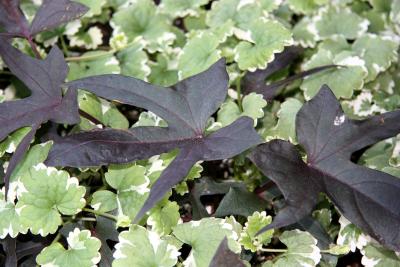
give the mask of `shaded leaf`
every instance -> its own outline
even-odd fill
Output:
[[[221,242],[210,263],[209,267],[244,267],[246,266],[240,258],[236,253],[232,252],[228,246],[228,239],[225,237]]]
[[[397,250],[400,248],[400,235],[392,233],[392,229],[400,228],[400,220],[398,196],[400,191],[400,180],[388,174],[355,164],[350,161],[352,153],[377,142],[396,135],[400,132],[400,126],[398,122],[400,115],[399,110],[382,114],[363,120],[351,120],[343,112],[339,103],[329,88],[325,86],[320,91],[313,99],[305,104],[297,114],[296,123],[296,130],[299,144],[303,146],[307,153],[307,165],[303,161],[294,146],[288,142],[275,140],[260,146],[253,152],[250,158],[262,171],[266,175],[275,181],[285,196],[287,206],[279,212],[272,224],[264,229],[287,226],[301,219],[311,212],[317,202],[318,192],[325,192],[338,208],[343,215],[365,232],[389,248]]]

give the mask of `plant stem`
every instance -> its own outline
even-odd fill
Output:
[[[68,51],[69,53],[67,46],[65,42],[64,36],[61,36],[60,38],[62,49],[66,57],[67,55],[68,57]]]
[[[0,75],[12,75],[14,74],[8,71],[0,71]]]
[[[105,51],[102,53],[100,53],[92,55],[83,56],[73,57],[68,57],[64,59],[68,62],[69,62],[88,61],[93,60],[104,56],[111,55],[117,52],[117,50],[111,49],[113,50]]]
[[[82,217],[78,219],[84,221],[96,222],[96,219],[91,217]]]
[[[273,249],[265,248],[261,248],[260,251],[274,253],[284,253],[288,251],[287,249]]]
[[[59,231],[56,236],[51,243],[51,245],[57,242],[59,242],[57,241],[61,238],[61,234]]]
[[[242,76],[241,75],[237,78],[236,82],[236,86],[237,98],[238,106],[240,111],[243,112],[242,100],[241,89],[241,80]]]
[[[97,215],[107,218],[111,219],[115,221],[118,221],[118,218],[116,216],[103,212],[87,208],[83,208],[83,212],[84,211]]]
[[[41,56],[36,45],[32,39],[32,37],[28,37],[30,38],[27,38],[27,40],[29,43],[36,57],[36,58],[41,59],[43,58]]]

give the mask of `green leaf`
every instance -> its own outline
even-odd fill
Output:
[[[278,118],[278,122],[273,128],[267,129],[263,136],[266,136],[266,140],[279,139],[287,140],[293,143],[297,143],[296,138],[295,125],[296,117],[297,113],[302,106],[302,103],[298,100],[294,98],[288,98],[282,104],[277,114]]]
[[[290,31],[277,21],[260,18],[260,19],[254,21],[247,25],[245,29],[249,32],[250,37],[249,41],[243,41],[239,43],[235,49],[236,54],[235,59],[240,69],[243,70],[255,71],[257,69],[262,69],[266,68],[268,63],[274,59],[274,54],[277,53],[282,52],[285,46],[291,45],[293,42]]]
[[[103,34],[100,28],[96,26],[93,26],[86,30],[81,29],[79,32],[74,35],[68,37],[70,41],[70,46],[83,47],[87,49],[95,49],[100,45],[103,43]]]
[[[69,267],[73,266],[86,267],[92,267],[99,263],[101,257],[99,251],[101,245],[101,241],[94,237],[92,237],[89,230],[82,230],[75,228],[73,232],[70,232],[67,238],[68,246],[67,250],[58,242],[44,248],[36,258],[37,264],[44,266],[48,266]]]
[[[96,16],[101,14],[102,10],[102,9],[107,2],[107,0],[75,0],[75,1],[83,4],[89,8],[89,11],[83,16],[87,17],[91,17]]]
[[[348,39],[355,39],[364,35],[368,29],[369,21],[366,19],[364,19],[351,11],[350,9],[344,8],[338,9],[340,8],[329,7],[331,8],[321,9],[317,17],[315,17],[315,29],[317,32],[320,39],[332,38],[335,36],[342,36]]]
[[[150,212],[147,222],[148,225],[151,226],[151,230],[162,236],[167,235],[171,233],[173,227],[174,227],[179,223],[180,219],[179,206],[176,202],[172,202],[167,200],[164,200],[156,205]]]
[[[19,144],[25,136],[31,129],[30,127],[24,127],[19,129],[12,133],[3,140],[0,144],[0,157],[1,157],[6,153],[14,153]]]
[[[297,14],[309,14],[317,10],[320,5],[326,4],[329,2],[326,0],[288,0],[287,2],[290,8]]]
[[[265,245],[269,244],[273,235],[274,231],[273,229],[267,231],[259,235],[255,235],[262,229],[273,221],[271,216],[267,216],[265,211],[262,212],[254,212],[252,216],[247,217],[247,221],[240,236],[239,243],[243,245],[245,249],[255,252],[260,249]]]
[[[173,17],[184,17],[189,15],[192,16],[197,16],[199,12],[199,8],[203,5],[207,4],[210,0],[163,0],[160,6],[159,7],[162,11],[163,12],[172,16]]]
[[[340,229],[336,243],[339,245],[347,245],[350,247],[350,251],[354,252],[357,248],[362,249],[368,242],[370,238],[362,233],[361,230],[351,223],[345,218],[342,215],[339,220],[340,225]]]
[[[116,194],[109,191],[104,190],[94,193],[93,200],[91,204],[93,208],[106,211],[110,211],[117,207],[118,209],[118,216],[122,218],[128,216],[132,221],[144,203],[148,196],[150,179],[146,175],[146,168],[139,165],[129,164],[127,165],[110,165],[108,171],[105,175],[105,179],[110,186],[118,192]],[[100,202],[104,199],[105,203]]]
[[[396,267],[400,266],[400,258],[396,253],[385,248],[377,244],[370,243],[364,247],[361,251],[361,252],[363,256],[361,262],[364,266],[369,267]]]
[[[121,72],[118,60],[114,56],[110,55],[102,55],[105,52],[99,51],[92,51],[83,54],[82,57],[95,57],[94,59],[85,61],[73,62],[69,63],[70,70],[68,76],[68,80],[74,80],[82,78],[96,75],[109,74],[117,74]],[[97,57],[98,55],[102,56]]]
[[[0,192],[0,217],[2,218],[0,221],[0,239],[4,239],[9,234],[13,239],[20,233],[26,234],[28,230],[28,227],[21,224],[20,220],[20,216],[19,216],[14,203],[14,199],[9,199],[6,203],[4,193],[4,186]]]
[[[255,127],[257,124],[257,119],[262,118],[264,114],[263,108],[267,106],[267,102],[264,100],[262,95],[254,93],[247,94],[243,99],[242,104],[243,112],[241,112],[239,107],[236,103],[231,100],[226,101],[222,104],[218,113],[218,122],[221,123],[221,126],[224,127],[230,124],[238,118],[242,116],[247,116],[253,118]]]
[[[132,43],[117,54],[118,61],[120,62],[121,74],[137,78],[142,80],[146,80],[147,76],[150,74],[151,70],[148,64],[148,59],[147,54],[144,52],[145,42],[139,39],[133,43]]]
[[[321,258],[320,249],[316,246],[317,240],[311,236],[311,234],[297,230],[290,231],[285,231],[279,238],[281,242],[287,246],[287,251],[279,256],[275,262],[267,261],[262,267],[276,267],[299,266],[316,266],[319,262]]]
[[[70,178],[68,173],[64,171],[59,171],[54,168],[45,166],[41,163],[29,169],[30,170],[21,176],[18,194],[18,201],[16,207],[20,214],[20,219],[22,224],[30,229],[33,234],[38,234],[45,236],[51,233],[55,233],[58,227],[62,223],[61,214],[70,216],[79,213],[86,203],[84,198],[85,192],[85,188],[78,185],[78,181],[75,177]]]
[[[114,29],[114,35],[123,32],[128,38],[128,43],[140,36],[145,41],[147,49],[151,52],[162,51],[165,46],[172,44],[175,38],[175,34],[170,31],[170,27],[168,19],[165,15],[158,13],[156,6],[152,0],[142,0],[138,1],[134,1],[127,7],[124,6],[119,8],[112,18],[110,23]]]
[[[180,254],[177,247],[168,239],[163,239],[157,234],[155,232],[149,231],[142,227],[137,225],[132,225],[128,231],[123,231],[119,236],[119,243],[115,246],[116,250],[114,254],[114,258],[113,267],[124,267],[128,266],[143,267],[150,267],[154,266],[165,267],[173,267],[177,263],[178,257]]]
[[[228,243],[231,250],[236,253],[240,252],[240,246],[236,241],[238,237],[237,233],[234,230],[233,225],[226,221],[226,220],[214,218],[205,218],[199,221],[191,221],[187,223],[180,224],[175,227],[172,234],[177,237],[181,241],[191,246],[192,248],[190,254],[184,263],[184,266],[208,267],[209,264],[219,245],[226,235],[228,239]]]
[[[148,79],[151,83],[167,87],[176,84],[178,81],[178,73],[177,66],[178,62],[175,58],[177,57],[174,50],[171,55],[166,53],[158,54],[156,58],[156,62],[148,62],[151,68],[151,72]]]
[[[316,32],[315,33],[315,28],[312,27],[313,23],[310,17],[303,17],[294,27],[292,31],[293,33],[294,42],[295,44],[299,44],[303,47],[315,47],[316,43],[318,40],[318,36]]]
[[[307,100],[312,98],[319,90],[324,83],[329,86],[336,96],[338,98],[350,98],[353,94],[353,90],[357,90],[362,88],[364,84],[364,79],[367,75],[367,71],[365,67],[365,62],[357,56],[354,56],[350,51],[344,51],[335,55],[331,51],[320,49],[317,53],[313,55],[309,61],[304,66],[305,70],[324,65],[335,64],[347,67],[340,67],[324,71],[305,78],[300,87],[304,92],[304,95]]]
[[[390,67],[391,63],[397,60],[397,50],[399,46],[397,42],[393,40],[375,35],[371,34],[364,35],[355,41],[352,47],[354,51],[356,51],[365,62],[368,70],[368,75],[365,81],[371,81],[375,79],[379,73],[386,70]]]
[[[206,31],[204,32],[200,32],[198,33],[190,39],[188,41],[182,50],[178,60],[178,71],[179,79],[181,80],[199,73],[209,68],[209,67],[220,59],[220,52],[217,48],[220,42],[216,36],[210,32]]]

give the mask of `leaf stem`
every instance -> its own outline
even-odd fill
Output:
[[[35,55],[37,59],[42,59],[42,58],[40,54],[36,45],[32,39],[32,37],[28,37],[27,40],[29,43],[31,47],[33,52]]]
[[[103,212],[92,209],[87,208],[83,208],[83,212],[84,211],[100,216],[111,219],[115,221],[118,221],[118,218],[116,216]]]
[[[64,36],[61,36],[60,39],[62,49],[66,57],[67,55],[68,57],[68,51],[69,53],[67,46],[65,42]]]
[[[274,249],[266,248],[262,248],[259,250],[263,252],[278,253],[284,253],[288,251],[287,249]]]
[[[59,241],[61,237],[61,233],[59,232],[58,232],[55,238],[52,240],[51,245]]]
[[[241,89],[241,83],[242,75],[240,75],[236,80],[236,86],[237,98],[238,106],[240,111],[243,112],[242,100]]]

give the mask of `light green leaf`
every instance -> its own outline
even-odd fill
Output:
[[[253,92],[249,94],[244,97],[242,102],[243,110],[242,116],[247,116],[254,119],[254,126],[258,125],[257,124],[257,119],[261,118],[265,115],[264,114],[263,108],[267,106],[267,101],[264,100],[262,95],[261,94],[257,94]]]
[[[277,53],[282,52],[285,46],[291,45],[293,42],[290,31],[277,21],[260,18],[260,19],[254,21],[248,25],[246,25],[246,29],[250,34],[250,42],[246,41],[243,41],[238,44],[235,50],[236,53],[235,60],[241,70],[255,71],[257,69],[262,69],[266,68],[267,64],[274,59],[274,54]]]
[[[309,14],[317,10],[320,5],[327,4],[328,2],[328,0],[288,0],[287,2],[290,8],[297,14]]]
[[[298,100],[294,98],[288,98],[282,104],[277,114],[278,118],[278,122],[273,128],[267,129],[263,136],[266,136],[266,140],[270,140],[278,138],[279,139],[287,140],[293,143],[297,143],[296,138],[295,125],[296,117],[297,113],[302,106],[302,103]]]
[[[264,14],[267,14],[275,10],[282,4],[283,0],[260,0],[260,3],[262,7]]]
[[[379,73],[384,71],[390,67],[391,63],[397,60],[397,50],[399,46],[397,41],[371,34],[363,36],[355,41],[352,47],[354,51],[356,51],[365,62],[368,70],[368,75],[365,81],[371,81],[375,79]]]
[[[24,127],[19,129],[12,133],[3,140],[0,144],[0,157],[1,157],[6,153],[14,153],[19,144],[25,136],[31,129],[30,127]]]
[[[309,17],[304,17],[295,25],[292,31],[293,33],[294,42],[295,44],[299,44],[304,47],[315,47],[316,43],[318,40],[318,36],[312,23],[313,23]]]
[[[132,43],[117,54],[118,61],[120,62],[121,70],[121,74],[137,78],[142,80],[146,80],[147,76],[150,74],[151,70],[148,64],[148,59],[147,55],[144,51],[145,44],[143,40],[139,39],[133,43]]]
[[[142,227],[137,225],[132,225],[128,231],[123,231],[119,236],[119,243],[115,246],[116,250],[113,256],[115,259],[113,263],[113,267],[124,267],[128,266],[143,267],[173,267],[177,263],[178,257],[180,254],[177,247],[172,242],[167,239],[162,239],[156,232],[149,231]]]
[[[17,236],[20,233],[26,234],[28,230],[28,227],[21,224],[20,217],[17,212],[14,203],[14,199],[9,199],[5,202],[4,187],[0,190],[0,215],[1,219],[0,222],[0,239],[4,239],[8,234],[13,238]]]
[[[357,56],[354,56],[350,51],[344,51],[335,55],[331,52],[320,48],[304,66],[305,70],[324,65],[335,64],[346,67],[340,67],[324,71],[305,78],[300,87],[304,92],[304,95],[307,100],[313,97],[320,89],[322,85],[327,84],[338,98],[350,98],[353,94],[353,90],[357,90],[362,88],[364,84],[363,79],[367,76],[367,71],[365,67],[365,62]]]
[[[189,15],[192,16],[197,16],[199,12],[199,8],[203,5],[207,4],[210,0],[163,0],[160,5],[159,8],[164,12],[174,17],[184,17]]]
[[[76,2],[83,4],[89,8],[89,10],[85,15],[85,17],[92,17],[96,15],[100,15],[102,11],[102,9],[107,2],[107,0],[76,0]]]
[[[79,47],[83,47],[87,49],[95,49],[100,45],[102,44],[103,40],[103,35],[99,27],[95,26],[91,27],[87,30],[82,30],[75,34],[76,35],[68,36],[68,37],[70,41],[70,46],[74,47],[75,46]]]
[[[297,230],[290,231],[285,231],[279,238],[281,242],[287,246],[287,252],[281,254],[277,260],[273,262],[267,261],[262,267],[277,267],[300,266],[311,267],[316,266],[319,262],[321,258],[320,249],[316,246],[317,240],[313,238],[311,234]]]
[[[116,196],[113,192],[106,190],[100,190],[93,193],[91,202],[90,204],[93,208],[93,209],[97,210],[101,212],[108,212],[118,208],[118,204],[117,201]]]
[[[138,121],[133,125],[133,127],[146,126],[152,126],[163,127],[167,127],[167,123],[160,117],[157,116],[157,115],[150,111],[145,111],[141,113],[140,113]]]
[[[145,175],[146,171],[145,167],[138,165],[129,164],[127,165],[110,165],[108,171],[105,175],[106,180],[109,185],[117,191],[117,194],[114,194],[114,200],[111,192],[109,193],[102,191],[96,195],[96,201],[91,205],[95,208],[101,208],[106,209],[114,208],[116,202],[118,210],[118,216],[128,216],[132,221],[144,203],[148,196],[150,179]],[[107,198],[107,204],[103,205],[97,200],[103,198]]]
[[[160,203],[158,203],[155,207],[151,209],[149,216],[147,220],[147,224],[151,226],[151,230],[162,236],[170,234],[172,230],[172,228],[176,226],[180,220],[179,206],[176,202],[172,202],[167,200],[165,200]]]
[[[329,7],[331,8],[320,9],[319,15],[315,17],[315,29],[317,32],[320,39],[332,38],[336,36],[342,36],[348,39],[355,39],[365,34],[368,28],[369,22],[367,19],[364,19],[359,16],[351,11],[350,9],[344,8],[338,9],[340,8]]]
[[[226,237],[228,238],[228,243],[231,250],[236,253],[240,252],[240,246],[237,242],[238,236],[234,229],[232,224],[223,219],[213,218],[204,218],[199,221],[191,221],[187,223],[180,224],[175,227],[172,234],[177,237],[181,241],[191,246],[192,248],[190,254],[183,264],[189,267],[208,267],[208,266],[218,247],[221,241]]]
[[[218,118],[217,122],[221,123],[221,127],[224,127],[230,124],[238,118],[240,117],[241,113],[239,107],[235,102],[231,100],[228,100],[222,104],[217,114]]]
[[[16,207],[19,210],[21,223],[29,228],[33,234],[39,234],[43,236],[54,233],[62,222],[61,215],[73,215],[78,213],[85,205],[85,188],[78,185],[78,181],[75,177],[70,178],[68,173],[64,171],[59,171],[52,167],[47,167],[41,163],[29,169],[20,177],[20,184],[18,191],[18,201]]]
[[[128,43],[140,36],[146,43],[146,48],[151,52],[162,51],[165,46],[172,44],[175,38],[175,34],[171,33],[168,18],[164,15],[157,13],[157,8],[153,1],[149,0],[142,0],[138,1],[132,1],[132,5],[120,7],[111,19],[111,24],[114,29],[114,35],[123,32],[128,38]]]
[[[190,39],[188,41],[182,50],[178,60],[178,71],[179,79],[181,80],[199,73],[206,70],[220,58],[220,52],[217,48],[219,44],[218,38],[212,33],[205,31],[207,32],[200,32]]]
[[[156,62],[148,62],[151,68],[151,72],[148,79],[151,83],[167,87],[176,84],[178,81],[178,72],[177,68],[178,63],[176,59],[177,56],[174,54],[172,54],[173,57],[164,53],[157,55]]]
[[[396,267],[400,266],[400,258],[396,253],[385,248],[377,244],[370,243],[360,250],[363,256],[361,260],[361,263],[366,267]]]
[[[85,267],[94,267],[100,261],[101,257],[99,250],[101,246],[101,241],[94,237],[92,237],[89,230],[80,230],[76,227],[73,232],[70,232],[67,238],[68,246],[67,250],[58,242],[51,245],[43,249],[36,259],[37,263],[42,266],[47,266],[70,267],[74,266]]]
[[[356,248],[361,249],[367,244],[370,239],[370,238],[362,233],[360,229],[355,226],[355,225],[350,223],[345,217],[341,216],[339,220],[340,225],[340,229],[336,243],[339,245],[347,245],[350,247],[350,251],[355,252]]]
[[[74,80],[91,76],[105,74],[120,74],[120,68],[118,60],[114,56],[110,55],[104,55],[97,57],[105,52],[100,51],[92,51],[86,53],[81,56],[84,57],[96,57],[95,59],[84,61],[77,62],[73,62],[69,63],[70,70],[68,76],[68,80]]]
[[[267,231],[261,234],[256,236],[256,235],[261,229],[270,224],[272,220],[272,216],[267,216],[265,211],[261,212],[254,212],[253,215],[247,217],[247,221],[240,235],[239,243],[243,245],[245,249],[250,250],[254,252],[261,249],[263,245],[269,244],[273,235],[274,231],[273,229]]]

